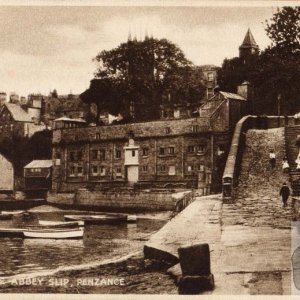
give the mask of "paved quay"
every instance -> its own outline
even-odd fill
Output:
[[[203,243],[209,243],[211,254],[211,268],[215,278],[215,290],[206,294],[290,294],[290,259],[291,255],[290,244],[290,229],[279,229],[272,226],[266,226],[241,224],[238,205],[235,210],[236,214],[231,215],[231,209],[227,209],[229,205],[222,205],[221,195],[212,197],[199,197],[182,212],[167,224],[157,233],[153,235],[146,245],[178,257],[177,249],[181,246]],[[230,223],[222,223],[222,218],[230,219]],[[260,218],[266,219],[269,223],[269,218],[264,215]],[[248,213],[252,214],[250,209]],[[279,209],[283,208],[275,206]]]
[[[248,130],[247,135],[239,186],[236,192],[236,201],[232,204],[223,204],[221,195],[199,197],[183,211],[168,223],[147,242],[146,246],[178,257],[177,249],[182,246],[204,243],[209,243],[211,254],[211,270],[215,278],[215,289],[205,294],[226,295],[255,295],[264,294],[287,295],[291,293],[291,204],[289,199],[289,207],[283,208],[279,195],[279,188],[284,181],[288,182],[288,175],[282,172],[281,164],[284,153],[284,147],[283,128],[274,130]],[[276,169],[271,169],[269,165],[268,153],[270,148],[274,148],[277,155]]]

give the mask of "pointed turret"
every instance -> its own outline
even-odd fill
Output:
[[[259,48],[256,42],[255,41],[250,29],[248,29],[242,44],[239,48],[239,54],[240,58],[245,58],[249,56],[254,54],[258,54],[259,50]]]

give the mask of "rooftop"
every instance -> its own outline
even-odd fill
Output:
[[[248,30],[243,41],[242,45],[240,47],[244,48],[253,47],[258,48],[258,46],[254,39],[254,38],[249,28]]]
[[[24,122],[28,122],[32,123],[34,122],[32,119],[31,115],[29,114],[18,105],[17,104],[9,103],[8,103],[3,104],[5,105],[11,114],[13,118],[15,121]]]
[[[79,118],[73,118],[75,119],[71,118],[65,117],[61,117],[59,118],[54,120],[54,122],[63,121],[70,122],[85,123],[87,122],[83,119]]]
[[[234,93],[224,92],[220,91],[220,95],[221,94],[227,99],[240,100],[245,101],[247,100],[243,97],[239,95]]]
[[[52,167],[52,160],[34,160],[32,161],[24,167],[24,169],[35,168],[48,168]]]

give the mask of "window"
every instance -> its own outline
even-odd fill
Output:
[[[70,161],[74,161],[75,159],[75,152],[73,151],[72,150],[69,154],[69,159]]]
[[[78,167],[77,172],[78,170],[77,174],[78,172],[78,176],[82,176],[83,174],[83,168],[82,167]]]
[[[188,172],[190,172],[194,170],[194,166],[193,165],[189,165],[187,168]]]
[[[121,157],[121,150],[116,149],[115,152],[115,157],[116,159],[120,159]]]
[[[92,150],[92,154],[91,152],[92,156],[91,154],[92,158],[93,159],[95,160],[98,159],[98,150]]]
[[[135,157],[135,150],[132,150],[132,157]]]
[[[166,127],[164,131],[165,134],[169,134],[171,131],[170,127]]]
[[[116,167],[116,177],[122,177],[122,174],[121,167]]]
[[[142,166],[142,170],[143,172],[147,172],[148,171],[148,167],[149,166],[146,165]]]
[[[100,166],[100,176],[105,176],[105,173],[106,171],[104,166]]]
[[[99,139],[100,141],[101,137],[100,133],[96,133],[95,137],[98,141]]]
[[[75,176],[75,167],[71,167],[70,170],[70,176]]]
[[[81,150],[77,152],[77,158],[78,160],[82,160],[82,158],[83,154]]]
[[[199,126],[197,125],[192,125],[192,132],[198,132],[199,130]]]
[[[168,153],[169,151],[169,155],[170,153],[171,155],[175,153],[175,148],[173,147],[169,147],[168,151],[169,149]]]
[[[193,153],[195,149],[195,147],[191,145],[189,146],[188,147],[188,153]]]
[[[14,125],[12,123],[10,126],[10,130],[13,131],[14,127]]]
[[[104,149],[100,149],[100,160],[105,160],[105,150]]]
[[[160,148],[159,151],[160,156],[161,155],[165,155],[165,148]]]
[[[93,166],[92,169],[92,174],[94,175],[98,174],[98,167],[97,166]]]
[[[198,167],[198,171],[199,171],[203,172],[204,170],[204,165],[203,164],[199,164]]]
[[[149,149],[147,148],[143,148],[142,151],[142,156],[148,156],[149,154]]]
[[[196,151],[199,152],[205,152],[206,148],[205,145],[201,144],[196,146]]]
[[[169,175],[175,175],[176,174],[175,167],[176,166],[169,166]]]
[[[158,166],[159,168],[160,173],[161,172],[165,172],[166,170],[166,166],[164,165],[160,165]]]

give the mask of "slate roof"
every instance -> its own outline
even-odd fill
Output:
[[[28,122],[32,123],[34,122],[32,119],[31,115],[29,114],[18,105],[17,104],[9,103],[7,103],[3,104],[6,106],[8,110],[11,114],[13,119],[16,121],[23,122]]]
[[[254,39],[254,38],[249,28],[248,30],[243,41],[242,45],[240,46],[241,48],[246,47],[251,47],[258,48],[258,46]]]
[[[48,168],[52,167],[52,164],[53,166],[52,160],[34,160],[32,161],[24,167],[24,169],[35,168]]]
[[[245,101],[247,100],[243,97],[239,95],[234,93],[224,92],[220,91],[219,93],[225,97],[226,99],[230,99],[239,100]]]

